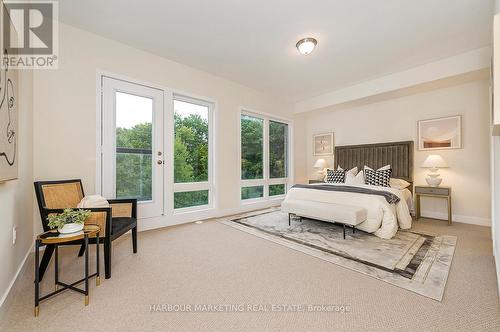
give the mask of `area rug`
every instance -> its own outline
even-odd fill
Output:
[[[354,234],[350,228],[346,230],[346,240],[342,237],[343,229],[341,225],[304,218],[292,218],[292,224],[288,227],[288,214],[276,209],[268,209],[262,211],[254,212],[219,220],[221,223],[299,251],[400,287],[438,301],[442,300],[448,275],[451,265],[457,240],[455,236],[442,235],[436,236],[409,231],[400,231],[391,239],[387,240],[379,238],[371,234],[357,230]]]

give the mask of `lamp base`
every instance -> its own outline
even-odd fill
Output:
[[[442,180],[442,178],[437,177],[433,177],[430,176],[426,177],[426,181],[430,187],[437,187],[441,184]]]

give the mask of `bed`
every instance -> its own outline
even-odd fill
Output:
[[[339,166],[346,170],[356,167],[361,170],[366,166],[376,169],[386,165],[391,165],[392,171],[392,178],[405,180],[411,184],[408,188],[400,189],[360,184],[316,184],[291,188],[287,194],[282,204],[283,211],[301,216],[325,221],[336,222],[324,216],[333,215],[343,206],[361,208],[365,210],[366,220],[356,225],[356,228],[385,239],[392,238],[399,229],[411,229],[412,218],[410,212],[413,207],[412,191],[413,187],[413,141],[341,146],[335,147],[335,170]],[[396,203],[391,203],[380,193],[375,194],[375,190],[392,194],[400,198]],[[356,187],[353,191],[370,191],[372,194],[342,191],[349,189],[344,187]],[[335,186],[337,191],[325,190],[325,186]]]

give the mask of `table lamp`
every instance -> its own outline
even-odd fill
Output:
[[[426,176],[426,181],[430,187],[437,187],[441,184],[442,180],[439,173],[437,173],[439,168],[447,168],[448,166],[444,159],[439,155],[429,155],[421,165],[422,168],[429,168],[429,172],[427,178]]]
[[[317,180],[323,180],[325,175],[324,170],[327,165],[326,161],[323,159],[318,159],[315,163],[313,167],[314,168],[319,170],[317,172],[318,174]]]

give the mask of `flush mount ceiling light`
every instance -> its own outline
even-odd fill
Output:
[[[317,44],[317,40],[313,38],[303,38],[297,42],[296,46],[300,54],[305,55],[311,54]]]

